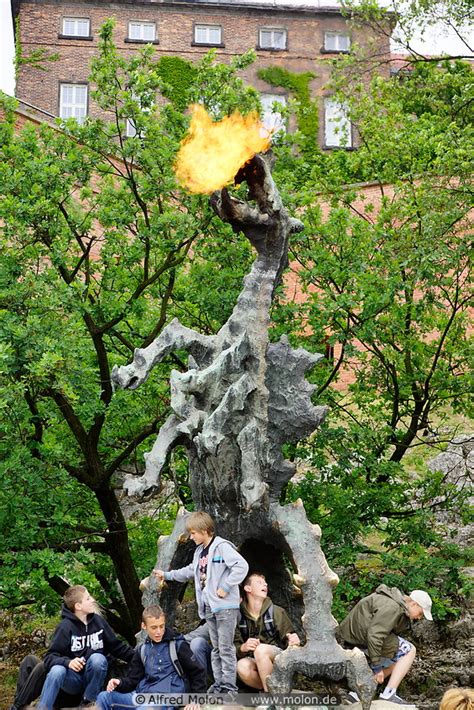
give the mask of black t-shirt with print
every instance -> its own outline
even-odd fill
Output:
[[[207,579],[208,556],[209,550],[214,538],[212,538],[208,545],[201,551],[199,561],[199,576],[201,587],[201,589],[204,589]]]

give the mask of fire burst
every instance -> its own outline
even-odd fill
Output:
[[[175,173],[180,185],[192,193],[209,194],[232,182],[239,169],[258,152],[264,152],[269,149],[270,141],[268,133],[263,127],[257,113],[252,113],[244,117],[238,111],[218,122],[214,122],[201,105],[193,105],[192,110],[193,114],[188,134],[182,143],[175,164]]]

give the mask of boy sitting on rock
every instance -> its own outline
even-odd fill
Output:
[[[244,598],[240,607],[241,615],[236,634],[236,643],[238,660],[237,667],[238,677],[248,686],[268,692],[267,678],[272,673],[274,658],[288,646],[300,646],[300,639],[294,631],[294,627],[285,610],[281,607],[274,605],[268,595],[268,588],[264,575],[254,572],[247,576],[243,584]]]
[[[42,710],[53,710],[60,689],[71,695],[82,694],[83,698],[81,707],[92,705],[103,686],[106,678],[108,667],[107,654],[129,662],[133,655],[133,649],[127,644],[119,640],[107,622],[97,613],[98,605],[83,585],[75,585],[67,589],[64,595],[64,603],[62,611],[62,620],[56,629],[49,649],[44,659],[44,666],[47,673],[38,706]]]
[[[127,676],[121,679],[112,678],[107,685],[107,690],[99,694],[96,703],[99,710],[109,710],[122,707],[136,707],[133,700],[136,693],[152,693],[179,694],[185,692],[206,693],[206,672],[196,660],[183,636],[167,628],[164,613],[159,605],[145,607],[142,617],[142,628],[147,634],[146,642],[136,648]],[[188,710],[195,706],[187,706]]]

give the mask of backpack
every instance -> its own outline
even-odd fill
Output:
[[[263,621],[265,629],[271,638],[274,638],[277,634],[277,630],[274,623],[273,614],[273,603],[268,608],[264,613],[263,617]],[[249,632],[248,621],[246,617],[241,612],[240,620],[238,624],[238,627],[244,642],[248,640],[249,636]]]
[[[177,652],[177,645],[175,639],[171,639],[168,643],[170,656],[172,663],[176,671],[180,678],[184,678],[184,672],[178,657]],[[140,657],[143,664],[145,667],[146,654],[145,643],[141,643],[138,648],[140,653]]]

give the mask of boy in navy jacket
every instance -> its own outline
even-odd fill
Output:
[[[49,649],[44,659],[44,664],[47,674],[38,705],[40,710],[52,710],[60,689],[71,695],[83,694],[82,706],[92,705],[104,684],[108,668],[107,654],[129,662],[133,656],[133,648],[118,639],[109,625],[97,612],[98,605],[83,585],[75,585],[67,589],[64,595],[64,604],[61,614],[63,618],[56,629]]]
[[[237,692],[236,677],[236,669],[237,663],[234,638],[237,623],[240,616],[240,594],[239,585],[247,575],[248,565],[232,543],[216,535],[214,522],[209,514],[201,511],[192,513],[187,520],[186,525],[190,537],[197,545],[192,562],[187,566],[177,570],[163,571],[154,569],[154,575],[160,579],[184,582],[194,578],[195,590],[199,616],[206,620],[212,645],[211,662],[214,679],[214,683],[207,691],[211,693],[228,693]]]
[[[136,648],[127,676],[121,679],[112,678],[107,685],[107,691],[99,693],[96,703],[99,710],[111,710],[111,708],[134,707],[134,693],[152,693],[179,694],[185,692],[206,693],[206,672],[196,660],[187,642],[181,634],[176,634],[166,627],[165,616],[160,606],[153,605],[145,608],[143,612],[142,629],[148,634],[144,644]],[[170,642],[174,642],[177,660],[173,660]]]

